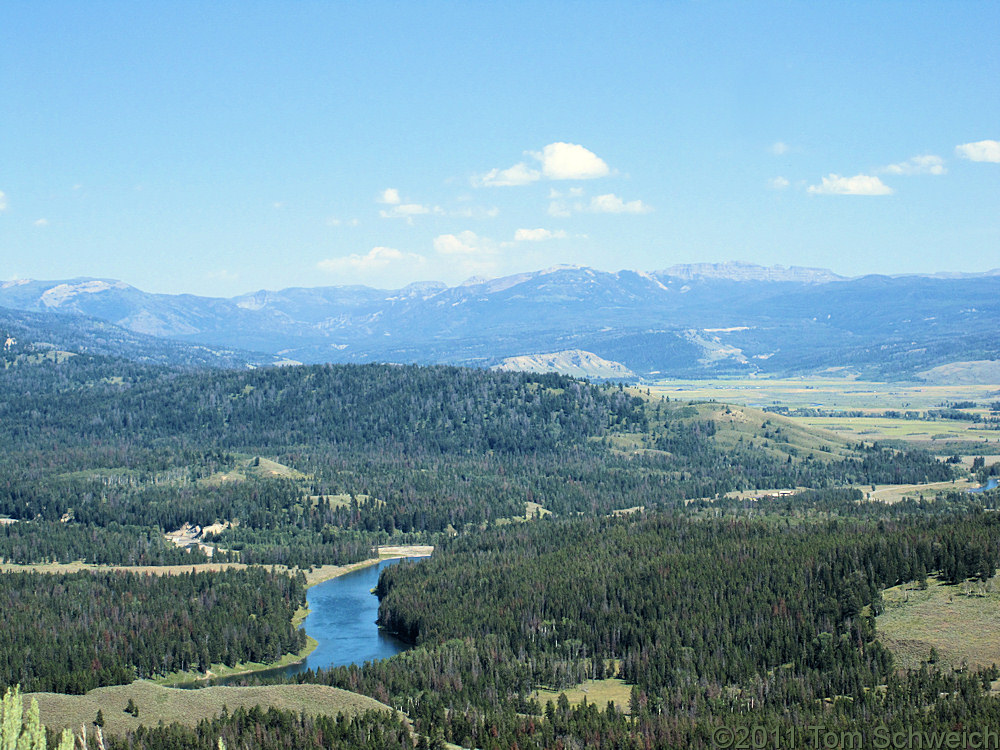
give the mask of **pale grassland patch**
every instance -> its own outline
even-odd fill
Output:
[[[83,571],[99,572],[114,571],[156,575],[176,575],[194,572],[217,571],[229,569],[245,569],[247,565],[240,563],[202,563],[186,565],[146,566],[124,566],[102,565],[87,563],[78,561],[69,563],[48,563],[26,564],[0,563],[0,573],[15,572],[30,572],[52,574],[73,573]]]
[[[938,652],[940,663],[950,667],[959,667],[964,663],[972,667],[987,667],[1000,662],[1000,587],[996,576],[985,583],[978,582],[950,585],[929,578],[927,588],[923,591],[913,582],[883,590],[884,612],[876,618],[876,631],[880,640],[892,651],[900,668],[916,668],[928,658],[932,646]]]

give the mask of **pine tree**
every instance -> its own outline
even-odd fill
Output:
[[[19,685],[8,688],[0,705],[0,750],[46,750],[46,730],[40,719],[40,714],[37,700],[33,698],[27,714],[23,712],[23,700]],[[74,740],[73,735],[68,729],[64,729],[60,737],[56,750],[73,750]]]

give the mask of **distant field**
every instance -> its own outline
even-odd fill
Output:
[[[885,383],[829,378],[829,379],[662,380],[649,388],[651,395],[662,395],[681,400],[711,400],[760,408],[782,406],[791,409],[812,409],[829,412],[861,412],[862,416],[833,415],[827,416],[791,416],[797,424],[834,433],[850,440],[890,440],[901,441],[939,453],[954,452],[989,454],[1000,453],[1000,432],[987,429],[971,421],[947,419],[895,419],[882,416],[885,411],[924,411],[943,407],[947,403],[974,401],[979,408],[968,411],[984,416],[990,415],[985,406],[1000,399],[1000,384],[964,384],[944,385]]]
[[[38,700],[42,721],[47,727],[58,730],[67,727],[76,731],[83,723],[91,732],[98,709],[102,711],[105,721],[104,733],[120,734],[143,725],[155,726],[161,721],[165,724],[178,723],[192,727],[202,720],[218,716],[225,705],[230,712],[239,707],[249,708],[258,704],[265,709],[269,706],[314,715],[356,714],[369,710],[393,710],[371,698],[336,688],[312,684],[253,687],[213,687],[190,690],[163,687],[147,681],[138,681],[129,685],[98,688],[82,696],[47,693],[25,694],[25,705],[29,706],[32,696]],[[130,698],[138,708],[138,717],[127,714],[124,710]]]
[[[830,378],[811,378],[807,379],[765,379],[663,380],[650,387],[651,391],[686,400],[697,399],[712,399],[758,407],[777,405],[834,409],[855,409],[879,411],[886,409],[921,409],[934,408],[946,401],[990,401],[1000,398],[1000,384],[960,385],[900,384]]]
[[[1000,662],[1000,581],[995,577],[985,583],[946,585],[932,578],[928,582],[928,589],[920,591],[914,582],[884,590],[885,611],[877,617],[876,628],[879,638],[893,653],[900,668],[916,668],[927,659],[932,647],[938,652],[941,664],[957,668],[963,664],[987,667]]]

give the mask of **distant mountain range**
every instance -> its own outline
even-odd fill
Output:
[[[910,378],[927,369],[957,362],[995,360],[1000,352],[1000,270],[979,274],[842,277],[824,269],[765,267],[742,263],[678,265],[661,271],[604,272],[584,267],[566,266],[489,280],[475,279],[455,287],[429,281],[390,291],[356,286],[264,290],[228,299],[147,293],[120,281],[100,279],[53,281],[16,280],[0,283],[0,302],[10,326],[12,311],[59,314],[32,318],[67,325],[71,315],[82,345],[100,321],[104,328],[98,339],[115,338],[109,331],[121,329],[134,359],[158,341],[160,360],[175,357],[190,365],[270,364],[278,361],[447,363],[489,367],[517,357],[537,367],[558,353],[579,352],[574,365],[594,363],[605,372],[630,370],[639,377],[792,374],[829,371],[887,378]],[[199,356],[163,349],[186,344],[202,347]]]

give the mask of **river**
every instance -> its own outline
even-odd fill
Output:
[[[380,629],[376,624],[379,601],[370,591],[377,585],[380,572],[388,566],[399,563],[401,559],[390,559],[329,579],[308,589],[307,598],[310,611],[301,627],[319,643],[302,663],[210,680],[213,685],[237,684],[247,678],[289,677],[307,670],[354,664],[387,658],[409,648],[409,645]],[[206,687],[207,681],[202,680],[175,686],[185,688]]]
[[[967,492],[976,494],[996,489],[1000,483],[997,477],[991,477],[986,484],[980,487],[968,489]]]

